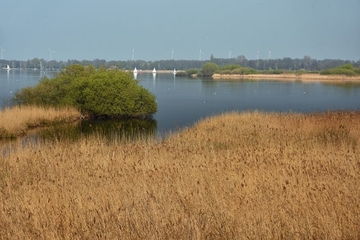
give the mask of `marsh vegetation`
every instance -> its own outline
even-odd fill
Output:
[[[64,108],[45,107],[25,106],[15,106],[8,109],[8,107],[0,111],[0,138],[14,138],[18,136],[25,135],[28,130],[34,128],[44,126],[48,126],[52,124],[65,123],[70,123],[76,121],[80,119],[80,112],[73,108],[64,107]]]
[[[139,239],[299,239],[358,239],[360,226],[360,112],[335,112],[304,114],[291,114],[248,112],[240,113],[232,112],[200,121],[194,126],[173,134],[164,140],[141,138],[134,140],[105,141],[100,135],[84,137],[77,141],[61,141],[30,145],[23,148],[11,148],[7,155],[0,157],[0,234],[3,238],[50,239],[102,239],[106,238]]]

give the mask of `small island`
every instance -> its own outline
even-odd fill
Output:
[[[297,71],[275,70],[260,71],[252,68],[243,67],[235,64],[227,65],[220,67],[214,63],[209,62],[203,65],[202,69],[198,72],[198,76],[210,76],[214,79],[253,79],[284,80],[318,81],[360,81],[360,68],[356,68],[350,63],[345,65],[329,69],[323,70],[319,72],[304,71],[302,70]]]

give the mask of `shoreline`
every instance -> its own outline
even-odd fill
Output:
[[[318,81],[335,82],[333,81],[340,82],[360,82],[360,76],[333,75],[308,74],[303,74],[299,75],[295,74],[290,74],[284,73],[286,74],[251,74],[247,75],[233,74],[215,74],[211,77],[216,80],[225,79],[243,79],[266,80],[277,80],[298,81]]]

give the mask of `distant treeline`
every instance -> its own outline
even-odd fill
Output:
[[[291,70],[295,71],[299,70],[314,71],[321,71],[325,69],[335,68],[350,63],[356,68],[360,67],[360,60],[356,61],[333,59],[329,59],[319,60],[313,59],[309,56],[299,59],[300,58],[293,59],[288,57],[280,59],[262,59],[248,60],[245,56],[241,55],[235,58],[217,58],[212,55],[209,60],[163,60],[153,61],[137,60],[133,61],[129,60],[125,61],[107,61],[103,59],[85,60],[80,61],[78,60],[58,61],[54,60],[49,61],[44,59],[35,58],[31,60],[24,61],[14,60],[0,60],[0,67],[3,68],[8,64],[11,68],[34,69],[45,69],[58,70],[73,64],[78,64],[86,66],[90,65],[96,68],[102,67],[107,68],[130,70],[135,68],[145,70],[150,70],[154,68],[161,70],[170,70],[175,69],[180,70],[199,69],[207,62],[212,62],[221,67],[222,66],[230,64],[237,64],[242,66],[259,70]]]

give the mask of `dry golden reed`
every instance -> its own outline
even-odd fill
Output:
[[[31,146],[22,149],[8,151],[0,159],[0,235],[2,239],[360,239],[360,112],[333,112],[318,114],[285,114],[252,112],[238,113],[233,112],[202,120],[193,127],[171,135],[165,140],[108,143],[99,137],[85,138],[75,143],[62,142]]]
[[[10,108],[6,108],[0,111],[0,137],[13,137],[25,134],[29,128],[41,126],[46,125],[50,123],[57,122],[71,122],[76,120],[80,118],[80,114],[77,110],[70,108],[61,108],[59,109],[47,107],[23,106],[15,106]]]

